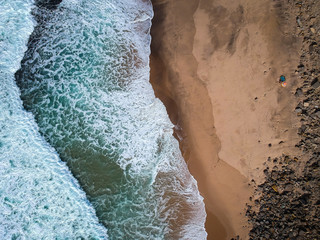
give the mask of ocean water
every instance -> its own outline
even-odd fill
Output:
[[[196,182],[190,174],[180,152],[178,142],[173,136],[173,126],[168,117],[164,106],[154,95],[153,90],[149,82],[150,30],[153,13],[150,1],[144,0],[64,0],[55,7],[38,6],[32,11],[37,23],[28,43],[28,48],[21,63],[21,67],[15,74],[17,84],[20,89],[24,108],[34,116],[42,136],[56,151],[78,181],[96,212],[98,219],[107,229],[109,239],[206,239],[204,224],[206,215],[202,198],[198,191]]]
[[[0,239],[107,239],[107,231],[99,222],[91,205],[86,198],[85,193],[81,190],[79,185],[53,148],[41,137],[36,123],[32,114],[25,111],[19,96],[20,92],[15,82],[14,74],[18,70],[25,51],[28,38],[33,29],[35,23],[30,13],[34,2],[30,0],[0,0],[0,7],[0,177]]]

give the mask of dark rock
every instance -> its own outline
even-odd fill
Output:
[[[309,51],[311,52],[316,48],[317,44],[316,42],[312,42],[309,46]]]
[[[311,115],[313,118],[320,118],[320,111],[317,111],[315,112]]]
[[[317,88],[320,86],[320,81],[319,83],[318,78],[316,78],[311,82],[311,86],[316,89]]]
[[[284,192],[292,192],[294,188],[295,187],[291,184],[287,184],[284,189]]]
[[[298,114],[302,113],[302,109],[299,107],[298,106],[295,110],[296,113]]]
[[[300,97],[303,96],[303,92],[301,88],[298,88],[296,91],[295,95],[296,97]]]
[[[305,65],[301,64],[299,65],[298,66],[298,71],[303,71],[304,70],[304,66]]]
[[[300,134],[300,135],[304,133],[306,131],[307,127],[306,125],[302,125],[298,130],[298,134]]]

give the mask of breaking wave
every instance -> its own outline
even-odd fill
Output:
[[[0,239],[9,239],[107,239],[106,229],[99,223],[94,210],[87,200],[84,193],[65,165],[59,158],[54,149],[47,144],[38,132],[37,126],[31,113],[27,113],[23,108],[19,90],[15,83],[14,73],[18,69],[26,47],[27,40],[34,27],[34,22],[30,13],[34,2],[30,0],[3,0],[0,7],[0,134]]]
[[[173,126],[168,117],[164,106],[154,95],[153,90],[149,82],[150,28],[153,15],[151,2],[143,0],[65,0],[53,9],[40,6],[33,11],[37,24],[28,42],[28,49],[22,61],[21,69],[16,73],[16,81],[20,89],[24,107],[34,115],[42,135],[59,154],[79,182],[96,211],[99,220],[108,230],[109,239],[206,239],[206,233],[204,228],[205,214],[203,200],[198,191],[196,182],[190,174],[181,155],[177,140],[172,136]]]

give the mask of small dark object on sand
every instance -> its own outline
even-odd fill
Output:
[[[282,87],[286,87],[287,83],[286,84],[286,79],[284,75],[281,75],[279,79],[279,83],[280,83]]]
[[[281,75],[279,81],[281,83],[286,81],[286,79],[284,75]]]

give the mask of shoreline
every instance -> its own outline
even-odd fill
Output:
[[[179,140],[182,153],[190,172],[195,178],[206,206],[207,216],[206,228],[209,239],[228,239],[238,236],[242,239],[247,239],[250,227],[245,216],[246,203],[253,194],[253,186],[250,182],[261,183],[263,179],[263,166],[268,157],[280,156],[283,152],[298,153],[294,146],[299,141],[296,133],[298,126],[297,119],[292,113],[296,103],[292,93],[297,83],[293,68],[298,65],[299,40],[291,34],[294,20],[289,17],[284,19],[281,14],[286,10],[284,5],[274,5],[270,2],[258,3],[252,0],[241,0],[238,4],[231,1],[194,0],[187,3],[181,0],[153,0],[154,16],[151,32],[152,38],[150,64],[150,80],[156,95],[165,105],[169,116],[175,126],[175,136]],[[282,89],[277,80],[282,73],[288,77],[288,86]]]

